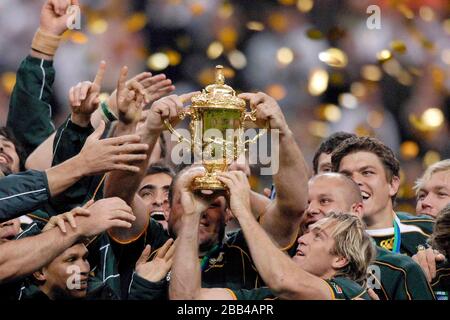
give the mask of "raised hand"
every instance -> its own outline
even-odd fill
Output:
[[[256,93],[243,93],[238,95],[238,97],[248,101],[252,110],[256,110],[257,125],[262,128],[266,122],[269,122],[270,128],[273,129],[279,129],[281,134],[287,133],[289,129],[284,116],[278,104],[275,99],[266,94],[262,92]]]
[[[86,81],[78,83],[78,84],[70,89],[69,94],[69,100],[72,111],[72,120],[75,122],[83,122],[78,124],[87,124],[90,120],[91,115],[99,106],[100,102],[99,97],[100,91],[106,68],[106,62],[101,60],[97,73],[93,82]]]
[[[166,129],[164,122],[167,119],[173,126],[180,121],[179,114],[183,111],[183,107],[184,103],[188,102],[195,95],[200,92],[192,92],[178,96],[179,95],[171,95],[163,98],[153,103],[147,115],[145,126],[148,132],[152,133],[159,134]]]
[[[151,251],[151,246],[147,245],[143,251],[135,266],[136,272],[139,276],[151,282],[157,282],[163,280],[172,267],[173,259],[175,248],[174,239],[168,239],[164,245],[158,250],[156,257],[152,260],[148,261]]]
[[[129,124],[136,123],[140,120],[141,116],[141,112],[148,100],[146,100],[144,87],[139,82],[135,80],[127,82],[128,71],[128,67],[124,66],[121,70],[117,85],[116,102],[119,116],[119,120],[125,124]]]
[[[87,209],[94,203],[91,199],[82,207],[77,207],[68,212],[54,216],[53,215],[41,231],[44,232],[52,229],[58,226],[63,233],[67,233],[65,223],[68,222],[72,228],[76,228],[77,226],[75,218],[77,216],[82,216],[89,217],[91,212]]]
[[[44,32],[54,35],[58,36],[62,34],[67,30],[67,26],[75,19],[75,12],[68,13],[67,10],[71,5],[75,5],[79,6],[79,0],[47,0],[42,8],[41,12],[40,21],[40,29]]]
[[[133,222],[136,218],[132,213],[132,209],[120,198],[115,197],[113,198],[107,198],[99,200],[92,204],[89,209],[93,214],[88,217],[80,216],[76,217],[77,228],[76,230],[81,237],[91,237],[106,231],[111,228],[131,228]]]
[[[99,126],[87,139],[81,151],[77,156],[80,160],[80,165],[85,175],[92,175],[101,174],[113,170],[118,170],[135,172],[139,172],[139,166],[135,165],[135,162],[146,160],[146,152],[149,146],[144,143],[139,143],[141,138],[137,135],[125,135],[118,137],[104,139],[100,139],[105,129],[105,123],[102,121]]]
[[[154,76],[149,72],[144,72],[137,75],[126,82],[126,86],[133,82],[139,83],[144,89],[145,94],[147,103],[146,102],[146,106],[151,105],[155,101],[170,93],[176,89],[172,84],[171,80],[167,79],[165,75],[161,74]],[[115,91],[110,95],[108,102],[109,107],[113,110],[117,110],[117,90],[113,90]]]

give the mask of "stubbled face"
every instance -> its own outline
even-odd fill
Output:
[[[391,197],[395,195],[399,186],[398,178],[394,177],[390,184],[387,179],[385,170],[379,158],[374,154],[370,152],[360,151],[348,155],[342,158],[339,168],[339,172],[351,178],[360,188],[363,199],[364,207],[364,216],[369,217],[385,212],[392,212],[393,208]]]
[[[422,186],[418,191],[416,210],[416,214],[423,214],[428,215],[432,217],[437,217],[439,213],[446,205],[450,203],[450,170],[435,172],[431,177],[429,181],[425,182]]]
[[[87,259],[88,251],[84,244],[76,244],[66,250],[48,265],[42,269],[42,275],[45,282],[41,289],[52,299],[73,299],[84,298],[87,292],[88,276],[90,270],[90,266]]]
[[[318,174],[329,172],[333,171],[332,170],[331,159],[331,153],[327,154],[328,153],[321,153],[318,159],[318,169],[317,167]]]
[[[6,175],[13,173],[18,173],[20,170],[20,161],[15,147],[13,143],[4,136],[0,135],[0,170]]]
[[[151,217],[158,221],[167,231],[168,225],[168,221],[170,213],[170,208],[168,198],[168,193],[170,185],[172,181],[172,177],[165,173],[156,173],[158,174],[147,175],[142,181],[139,187],[138,192],[139,195],[143,200],[147,207],[148,212],[150,213]]]
[[[0,224],[0,244],[14,239],[21,231],[20,221],[17,217],[17,219],[13,219]]]
[[[226,199],[222,196],[218,196],[202,214],[200,221],[199,232],[199,246],[201,251],[207,251],[214,245],[223,240],[219,238],[221,231],[225,229],[226,206]],[[173,198],[173,202],[169,219],[169,227],[170,233],[176,236],[180,230],[181,224],[181,218],[183,214],[183,209],[180,198],[180,192],[176,185],[175,188]]]
[[[340,179],[322,176],[311,180],[308,184],[308,205],[304,219],[302,222],[302,228],[306,231],[308,227],[323,218],[329,213],[334,212],[350,212],[352,205],[346,196],[349,191],[345,189],[345,185],[339,180]]]
[[[304,270],[319,277],[323,277],[333,271],[333,262],[337,257],[331,253],[335,243],[334,239],[331,235],[334,229],[334,225],[330,225],[323,227],[312,224],[308,231],[298,239],[298,245],[296,255],[292,258],[295,263]]]

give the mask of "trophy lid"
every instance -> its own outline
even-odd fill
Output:
[[[193,107],[224,108],[234,109],[238,108],[241,109],[245,109],[245,101],[242,99],[237,97],[235,90],[231,87],[225,84],[225,77],[223,73],[223,69],[224,69],[222,65],[216,65],[215,83],[207,86],[201,93],[197,95],[192,98]]]

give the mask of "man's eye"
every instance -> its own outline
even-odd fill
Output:
[[[440,192],[439,194],[438,192],[438,196],[442,198],[445,198],[449,196],[447,193]]]
[[[321,199],[320,203],[323,204],[329,204],[331,201],[331,199]]]
[[[365,176],[369,176],[373,174],[373,172],[371,171],[364,171],[361,173]]]
[[[419,193],[417,197],[417,200],[423,200],[424,199],[426,195],[423,193]]]

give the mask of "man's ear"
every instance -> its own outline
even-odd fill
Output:
[[[332,268],[336,270],[340,269],[344,267],[348,264],[348,260],[347,259],[343,257],[338,256],[334,258],[332,262]]]
[[[364,208],[364,207],[362,202],[356,202],[358,203],[354,203],[351,207],[351,212],[358,216],[361,220],[363,218]]]
[[[227,208],[225,210],[225,224],[229,224],[227,223],[231,220],[235,218],[234,217],[230,208],[227,205]]]
[[[392,176],[391,182],[389,184],[389,194],[391,197],[397,194],[400,184],[400,178],[397,176]]]
[[[41,281],[46,281],[46,276],[43,270],[44,269],[39,269],[41,270],[36,271],[33,273],[33,277],[37,280],[43,282]]]

